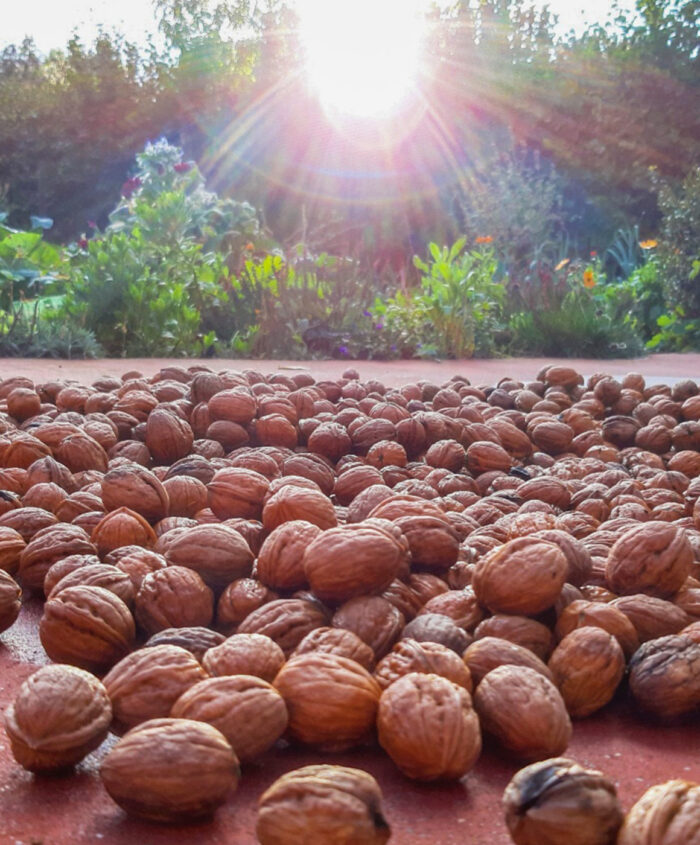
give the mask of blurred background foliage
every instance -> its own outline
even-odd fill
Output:
[[[41,56],[30,40],[0,51],[0,207],[6,227],[35,231],[30,219],[53,219],[41,242],[73,243],[68,286],[38,270],[47,294],[69,291],[64,307],[114,355],[134,351],[133,338],[143,335],[154,355],[210,350],[235,354],[440,355],[513,351],[570,354],[624,354],[653,342],[656,349],[700,346],[700,52],[698,46],[700,4],[695,0],[638,0],[635,15],[616,10],[607,24],[592,26],[580,35],[558,36],[552,15],[521,0],[485,0],[433,6],[421,89],[424,103],[390,149],[349,138],[328,120],[303,75],[303,55],[292,7],[278,0],[155,0],[162,38],[138,46],[108,32],[89,45],[74,37],[63,49]],[[462,237],[466,256],[451,262],[471,268],[470,252],[487,244],[493,258],[477,292],[460,276],[457,297],[474,305],[462,324],[456,349],[446,349],[419,334],[436,316],[432,265]],[[103,290],[124,298],[119,338],[106,336]],[[133,302],[158,315],[150,326],[125,327]],[[144,145],[164,139],[150,176]],[[376,337],[383,307],[395,336]],[[14,276],[9,296],[14,301],[30,296]],[[493,283],[500,287],[487,309],[477,304]],[[118,284],[101,273],[105,262],[123,274]],[[170,238],[148,236],[168,220]],[[285,317],[284,331],[274,333],[275,315]],[[618,325],[625,325],[628,339],[612,338]],[[637,244],[659,241],[652,254]],[[594,285],[582,284],[588,268]],[[244,254],[248,239],[256,252]]]

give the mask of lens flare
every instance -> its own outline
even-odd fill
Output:
[[[302,41],[304,46],[308,79],[328,112],[363,118],[382,118],[396,112],[414,87],[419,68],[426,24],[426,0],[297,0]]]

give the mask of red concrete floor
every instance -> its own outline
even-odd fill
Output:
[[[343,361],[337,360],[297,361],[225,359],[99,359],[92,361],[75,360],[0,359],[0,379],[22,374],[41,382],[57,378],[74,379],[86,384],[103,375],[118,376],[135,369],[149,376],[167,364],[203,364],[215,370],[226,369],[238,370],[253,369],[263,373],[309,371],[315,378],[337,378],[348,366],[357,369],[362,378],[378,378],[391,387],[423,379],[440,383],[457,374],[467,376],[474,384],[493,384],[504,377],[530,380],[547,364],[560,364],[573,367],[586,376],[601,371],[618,377],[633,370],[656,382],[686,377],[700,380],[700,353],[660,354],[642,358],[609,360],[518,358],[448,361]]]
[[[322,755],[302,749],[275,749],[244,770],[240,786],[210,822],[187,826],[163,827],[131,820],[111,800],[101,786],[98,774],[99,762],[116,739],[112,736],[68,777],[36,777],[24,771],[12,758],[7,739],[0,731],[0,845],[200,845],[253,845],[257,797],[282,773],[318,761],[361,767],[374,774],[383,789],[385,815],[393,831],[391,842],[404,845],[509,845],[500,805],[503,788],[521,764],[487,745],[474,770],[458,783],[420,785],[403,777],[379,748],[358,749],[344,754]],[[616,782],[623,807],[627,810],[649,786],[675,777],[700,782],[700,723],[695,719],[664,726],[643,720],[622,692],[615,702],[591,718],[577,722],[567,754],[582,764],[601,769]],[[546,362],[538,359],[504,359],[487,361],[445,362],[295,362],[222,360],[205,361],[214,369],[255,369],[269,374],[281,367],[301,367],[322,378],[337,377],[346,366],[356,366],[363,378],[380,378],[390,386],[424,378],[443,382],[456,373],[467,375],[474,383],[492,383],[503,376],[531,379]],[[47,660],[36,633],[41,606],[31,601],[25,605],[16,624],[0,636],[0,711],[4,711],[24,679]],[[25,374],[39,382],[55,378],[73,378],[86,383],[102,374],[120,374],[135,368],[150,376],[166,363],[188,363],[157,360],[46,361],[0,360],[0,378]],[[665,355],[627,361],[565,361],[585,374],[602,371],[617,375],[633,370],[660,381],[685,377],[700,378],[700,355]]]

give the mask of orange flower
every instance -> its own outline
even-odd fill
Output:
[[[591,269],[584,270],[583,279],[583,284],[587,289],[591,289],[596,286],[595,275]]]
[[[494,237],[490,236],[478,236],[475,240],[476,245],[477,244],[487,244],[492,243]]]
[[[562,269],[570,263],[570,259],[569,258],[565,258],[558,263],[555,268],[555,272],[558,271]]]
[[[244,250],[245,249],[247,251],[254,251],[255,248],[253,243],[252,242],[248,242],[245,246]]]
[[[647,250],[655,248],[657,245],[657,241],[653,239],[649,239],[640,242],[639,245],[642,249]]]

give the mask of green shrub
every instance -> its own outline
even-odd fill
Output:
[[[625,326],[640,337],[643,342],[647,344],[658,332],[658,320],[667,310],[663,281],[657,257],[653,256],[645,263],[638,267],[625,279],[613,279],[604,285],[601,292],[611,317],[616,324]]]
[[[162,141],[150,146],[138,157],[138,174],[123,187],[123,198],[110,217],[110,223],[105,232],[74,247],[71,280],[65,305],[67,313],[80,318],[110,355],[144,354],[159,355],[201,354],[216,344],[215,326],[225,326],[230,282],[248,239],[259,232],[254,209],[249,204],[220,199],[206,190],[196,165],[182,161],[182,151]]]
[[[498,265],[493,249],[465,251],[466,239],[462,237],[450,247],[440,247],[434,243],[429,244],[430,260],[426,262],[416,256],[413,263],[422,273],[420,288],[385,300],[376,299],[371,311],[375,327],[381,333],[370,347],[373,356],[406,357],[413,355],[461,358],[492,354],[495,348],[494,336],[500,330],[506,290],[504,281],[496,281]]]

